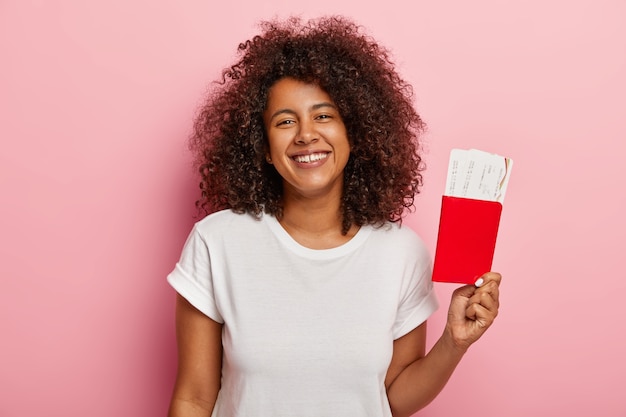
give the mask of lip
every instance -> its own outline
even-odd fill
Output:
[[[306,150],[295,152],[289,155],[290,159],[298,156],[302,156],[320,153],[324,153],[328,154],[332,152],[328,150],[316,149],[309,149],[311,150]]]
[[[309,150],[305,151],[301,151],[288,155],[291,160],[297,167],[302,168],[315,168],[320,166],[326,163],[329,158],[331,151],[325,150]],[[326,157],[315,161],[309,162],[300,162],[295,159],[298,157],[310,155],[314,155],[315,154],[326,154]]]

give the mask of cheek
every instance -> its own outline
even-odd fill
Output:
[[[335,145],[335,147],[340,149],[342,151],[347,152],[349,153],[351,149],[351,145],[346,132],[345,129],[341,129],[337,128],[334,133],[333,131],[333,136],[331,136],[336,138]]]
[[[279,133],[273,132],[267,136],[268,147],[271,153],[278,152],[285,148],[287,140],[286,139],[286,135]]]
[[[276,169],[280,169],[281,166],[287,164],[286,160],[287,156],[287,150],[290,145],[290,139],[280,135],[278,136],[273,136],[270,140],[268,137],[268,143],[267,154],[270,156],[272,163]]]

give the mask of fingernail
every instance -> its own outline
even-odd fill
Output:
[[[474,285],[477,287],[481,287],[483,285],[484,281],[484,279],[483,278],[479,278],[475,283]]]

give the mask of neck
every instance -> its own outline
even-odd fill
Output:
[[[347,242],[355,235],[359,228],[353,225],[345,236],[342,232],[342,214],[340,210],[340,199],[330,197],[313,199],[292,196],[284,199],[283,217],[279,220],[284,229],[300,244],[311,249],[327,249],[339,246]]]

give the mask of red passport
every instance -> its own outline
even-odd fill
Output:
[[[473,284],[481,275],[492,270],[491,269],[502,208],[501,202],[479,200],[459,197],[443,196],[440,216],[440,220],[434,262],[432,280],[438,282]]]

